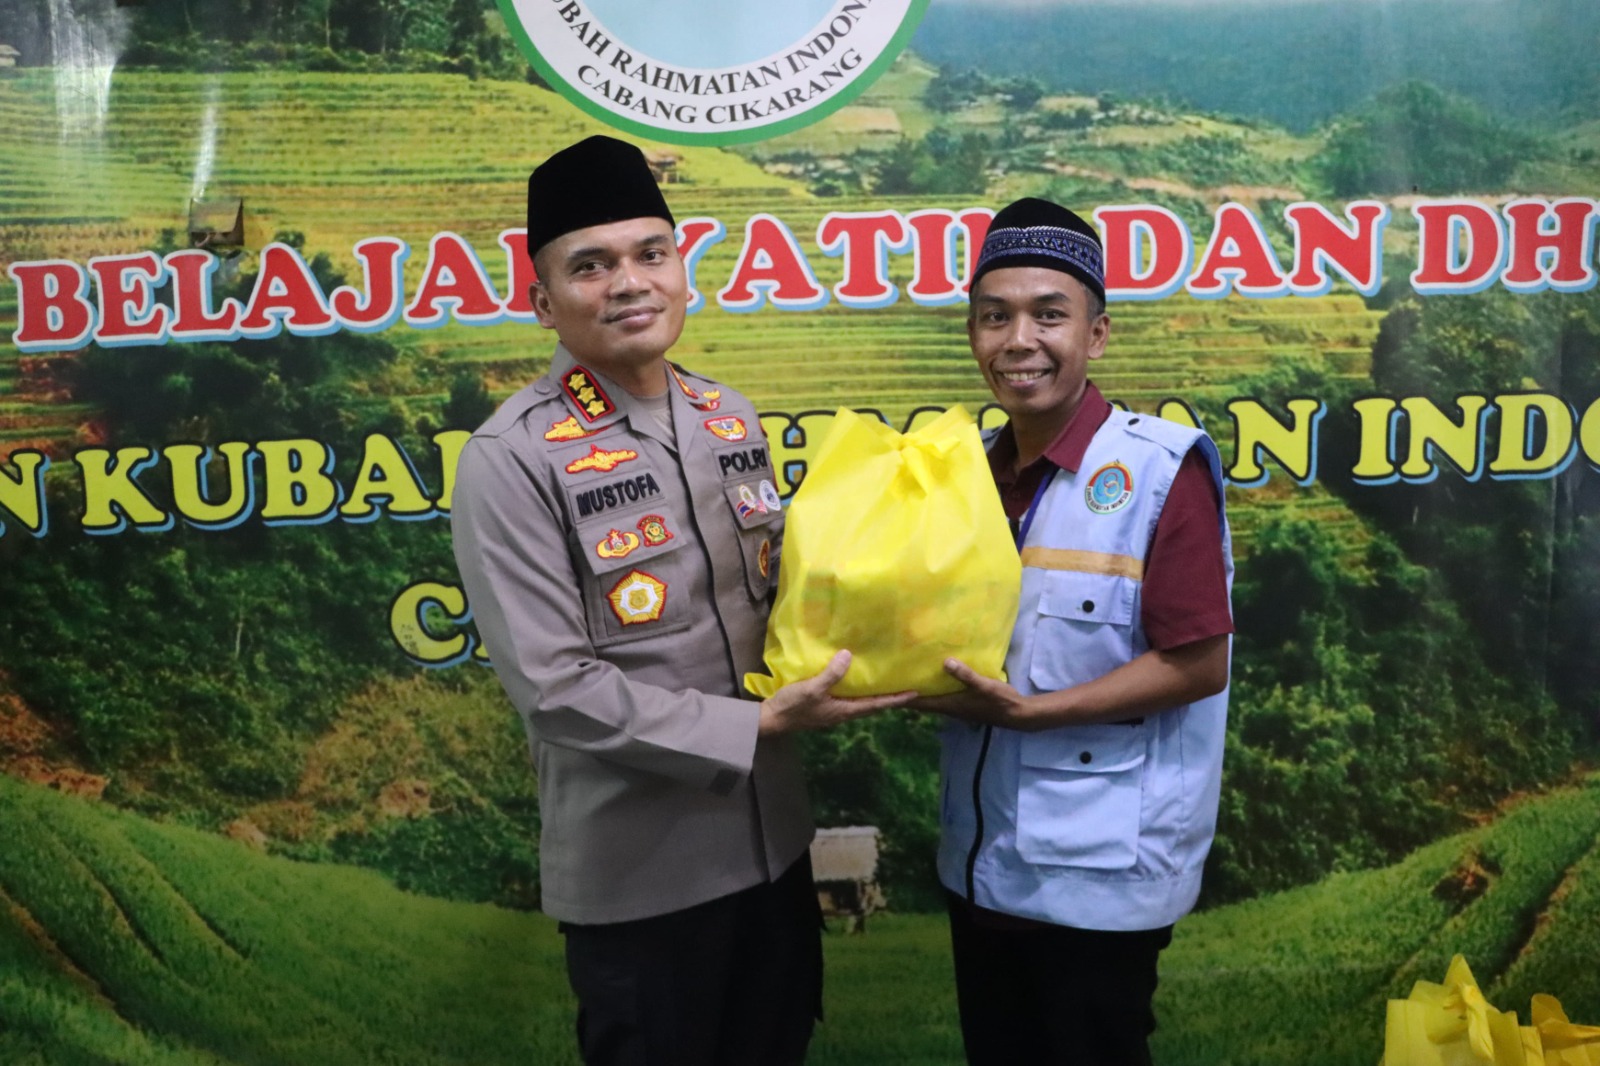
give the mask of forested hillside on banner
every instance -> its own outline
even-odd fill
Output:
[[[1382,1053],[1383,1004],[1465,952],[1490,997],[1507,1010],[1554,992],[1574,1019],[1600,1025],[1600,791],[1600,311],[1593,236],[1600,186],[1600,8],[1573,0],[991,4],[932,0],[920,29],[874,81],[819,121],[725,144],[641,142],[679,223],[695,302],[673,360],[742,391],[759,409],[786,501],[840,407],[907,429],[956,404],[1000,421],[968,349],[963,281],[991,212],[1021,195],[1046,196],[1097,220],[1115,267],[1109,348],[1090,376],[1113,403],[1205,427],[1222,450],[1236,559],[1234,662],[1221,819],[1201,902],[1162,960],[1160,1062],[1370,1064]],[[528,64],[502,6],[477,0],[0,0],[0,719],[0,1063],[572,1063],[559,935],[538,911],[538,802],[521,727],[485,662],[451,557],[449,514],[455,459],[469,431],[548,366],[554,339],[532,320],[522,231],[528,170],[559,147],[609,128]],[[899,710],[804,739],[818,824],[879,828],[885,913],[861,936],[829,935],[829,1013],[811,1062],[957,1062],[960,1054],[933,857],[940,804],[937,719]]]

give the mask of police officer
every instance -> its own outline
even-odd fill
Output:
[[[579,1047],[586,1063],[779,1064],[801,1062],[821,1001],[820,919],[807,856],[813,828],[792,734],[891,707],[908,694],[848,701],[828,695],[849,664],[842,651],[824,672],[758,703],[743,697],[740,678],[759,666],[784,525],[768,450],[755,410],[740,394],[666,361],[683,327],[689,290],[671,213],[638,148],[608,137],[592,137],[550,156],[529,178],[527,245],[539,276],[531,294],[539,323],[559,337],[548,374],[511,397],[470,439],[460,457],[452,509],[456,557],[480,635],[529,736],[540,792],[542,907],[561,923],[578,1012]]]
[[[1009,683],[984,678],[954,659],[945,664],[967,691],[918,703],[956,718],[942,733],[945,793],[938,870],[947,891],[963,1038],[973,1064],[1147,1064],[1158,956],[1198,894],[1218,808],[1229,673],[1231,560],[1218,450],[1201,431],[1114,408],[1087,379],[1088,363],[1103,356],[1109,332],[1101,245],[1094,229],[1074,213],[1041,199],[1023,199],[995,215],[974,271],[967,331],[974,358],[1009,423],[988,440],[991,467],[1023,562],[1022,602],[1005,663]]]

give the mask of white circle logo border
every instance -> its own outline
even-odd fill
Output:
[[[610,125],[648,139],[684,145],[726,145],[760,140],[810,125],[848,103],[866,89],[906,47],[930,0],[837,0],[825,16],[800,39],[758,61],[720,68],[693,68],[659,61],[609,31],[585,0],[497,0],[510,30],[523,52],[548,83],[576,106]]]

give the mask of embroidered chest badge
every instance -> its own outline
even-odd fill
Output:
[[[634,569],[629,571],[610,591],[607,598],[612,611],[623,626],[658,621],[664,610],[667,585],[653,576],[641,570]]]
[[[652,514],[642,517],[636,526],[643,536],[645,545],[652,547],[658,546],[673,538],[673,534],[668,530],[664,516]]]
[[[592,435],[597,431],[586,430],[579,426],[576,416],[570,415],[564,419],[553,423],[543,436],[546,441],[567,441],[579,439]]]
[[[615,407],[603,390],[588,372],[581,367],[576,367],[562,379],[563,387],[567,395],[579,408],[585,419],[591,423],[615,411]]]
[[[747,427],[743,420],[734,416],[723,416],[705,420],[704,426],[722,440],[733,442],[744,441],[747,437]]]
[[[596,553],[600,558],[607,559],[623,558],[638,548],[641,542],[639,535],[631,532],[625,533],[616,529],[611,529],[606,538],[597,544],[595,548]]]
[[[570,473],[579,473],[591,470],[602,472],[609,472],[621,464],[638,458],[637,452],[627,449],[605,450],[596,445],[591,445],[589,454],[567,464],[564,469]]]
[[[1085,489],[1085,503],[1092,512],[1102,515],[1113,513],[1126,505],[1133,495],[1133,480],[1127,467],[1119,462],[1114,461],[1104,465],[1092,474]]]

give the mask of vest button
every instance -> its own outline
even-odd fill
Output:
[[[1081,608],[1084,613],[1089,613],[1093,612],[1095,605],[1092,600],[1086,600],[1082,603]]]
[[[1084,764],[1088,764],[1092,762],[1092,754],[1088,751],[1084,751],[1080,753],[1079,758],[1080,763]]]

